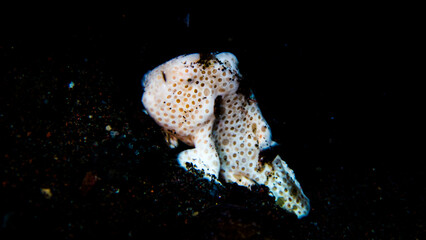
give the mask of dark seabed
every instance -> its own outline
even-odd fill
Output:
[[[421,163],[425,158],[424,153],[414,154],[423,147],[415,138],[422,137],[418,123],[424,107],[420,102],[422,92],[414,80],[424,80],[411,74],[417,65],[409,63],[416,51],[414,31],[410,28],[416,16],[402,16],[380,8],[344,7],[337,11],[325,6],[302,9],[291,6],[249,6],[244,11],[236,7],[166,6],[61,6],[55,8],[31,7],[1,8],[0,62],[1,66],[0,99],[0,239],[17,239],[24,237],[51,239],[142,239],[151,236],[181,239],[422,239],[426,237],[424,168]],[[258,186],[251,191],[234,183],[218,186],[180,168],[175,159],[177,154],[186,148],[182,143],[178,149],[169,149],[158,126],[143,112],[141,79],[147,71],[182,53],[229,51],[237,56],[244,79],[253,89],[263,114],[272,129],[273,139],[281,144],[276,150],[294,171],[311,203],[311,213],[300,220],[276,206],[266,187]]]

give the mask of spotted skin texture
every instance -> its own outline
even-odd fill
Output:
[[[202,172],[207,179],[212,179],[219,182],[219,177],[227,182],[234,183],[250,188],[255,184],[262,184],[268,187],[277,204],[288,211],[295,213],[300,218],[307,215],[309,211],[309,200],[304,194],[292,171],[278,155],[273,161],[259,161],[259,152],[275,145],[271,138],[271,129],[263,117],[253,95],[247,96],[237,91],[241,77],[238,68],[238,61],[232,53],[221,53],[215,55],[211,54],[206,56],[198,54],[184,55],[173,59],[159,66],[145,75],[143,80],[144,92],[142,101],[149,115],[162,127],[165,134],[167,143],[173,148],[177,146],[179,140],[194,148],[183,151],[177,157],[179,164],[186,169],[192,167]]]
[[[199,54],[184,55],[171,60],[161,65],[145,75],[143,82],[145,92],[141,99],[148,113],[166,132],[169,144],[174,147],[177,145],[176,138],[190,146],[195,146],[195,148],[187,150],[179,154],[178,161],[182,167],[192,166],[199,170],[203,170],[207,178],[213,178],[217,179],[220,167],[220,163],[212,135],[212,130],[215,118],[214,111],[214,105],[216,97],[235,93],[239,85],[238,80],[240,76],[237,67],[238,62],[235,56],[229,53],[223,53],[209,56],[203,59]]]
[[[271,163],[259,161],[259,152],[275,145],[271,138],[271,130],[262,115],[256,101],[252,98],[248,98],[242,94],[231,94],[222,99],[220,106],[220,114],[213,130],[213,134],[221,163],[221,176],[228,182],[235,182],[240,185],[250,188],[255,183],[268,186],[271,195],[275,197],[277,204],[288,211],[293,212],[300,218],[307,215],[309,211],[309,200],[304,194],[292,171],[282,159],[278,155]]]

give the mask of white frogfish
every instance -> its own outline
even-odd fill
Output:
[[[253,94],[249,96],[238,89],[241,78],[238,68],[238,59],[231,53],[226,52],[217,54],[194,54],[179,56],[159,66],[145,74],[143,81],[144,92],[142,98],[142,102],[147,112],[164,131],[167,143],[173,148],[177,146],[179,140],[194,148],[181,152],[177,158],[179,165],[186,169],[192,167],[202,172],[206,179],[221,180],[250,188],[255,184],[266,185],[280,207],[294,213],[300,218],[309,214],[310,204],[293,172],[278,154],[272,161],[267,159],[260,160],[259,153],[277,144],[271,138],[271,130],[261,113]]]

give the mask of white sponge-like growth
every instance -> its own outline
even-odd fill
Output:
[[[278,155],[272,162],[264,162],[259,160],[259,152],[276,144],[271,139],[271,130],[262,115],[253,95],[249,97],[237,92],[240,77],[237,58],[231,53],[219,53],[221,54],[203,56],[199,54],[184,55],[171,60],[159,66],[145,75],[143,82],[144,90],[142,101],[148,113],[163,129],[166,134],[166,140],[171,147],[176,147],[179,140],[194,148],[186,150],[178,155],[178,163],[187,170],[190,165],[203,172],[206,178],[218,180],[219,174],[226,182],[235,182],[240,185],[250,188],[254,183],[266,185],[279,206],[296,214],[299,218],[307,215],[309,211],[309,200],[304,194],[292,171]]]

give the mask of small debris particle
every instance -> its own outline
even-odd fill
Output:
[[[50,188],[41,188],[40,191],[45,198],[47,199],[51,199],[52,195],[53,195]]]
[[[71,89],[75,86],[75,83],[72,81],[71,81],[68,86],[70,90]]]

